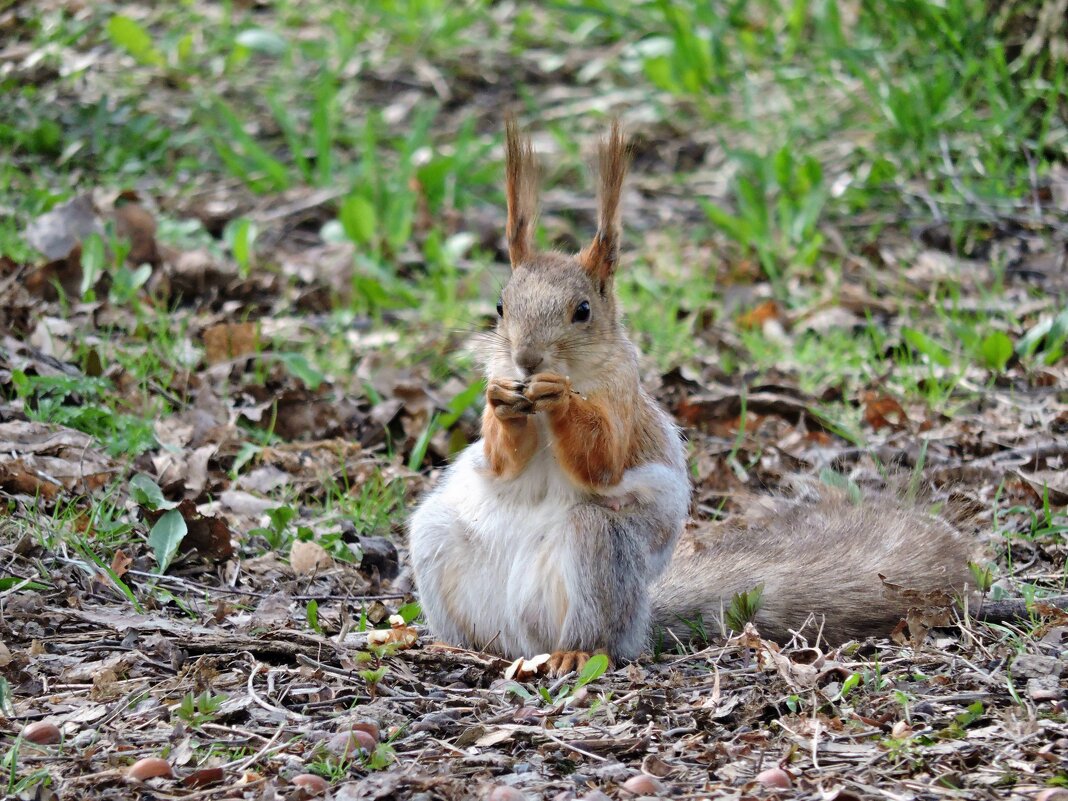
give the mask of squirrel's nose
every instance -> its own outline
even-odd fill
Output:
[[[532,350],[522,350],[514,355],[515,364],[528,375],[532,375],[535,371],[543,362],[543,356],[540,352]]]

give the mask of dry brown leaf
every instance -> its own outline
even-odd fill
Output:
[[[913,589],[888,581],[883,574],[878,575],[885,589],[909,602],[905,620],[909,633],[909,641],[914,649],[918,649],[923,643],[930,629],[950,625],[954,618],[955,599],[950,592],[939,590],[926,591]],[[891,634],[892,639],[899,644],[904,644],[904,627],[900,621]]]
[[[255,322],[244,322],[240,323],[219,323],[205,330],[203,336],[208,365],[218,364],[258,352],[260,347],[259,336],[259,325]]]
[[[225,520],[219,517],[203,514],[198,509],[195,503],[189,499],[183,499],[177,507],[187,525],[187,532],[182,541],[182,551],[194,550],[205,557],[214,561],[224,561],[233,555],[232,533]],[[153,524],[164,514],[166,510],[145,510],[145,516]]]
[[[729,422],[729,430],[736,431],[744,404],[746,411],[746,427],[749,432],[755,429],[753,421],[760,422],[764,417],[773,416],[778,417],[796,426],[802,423],[811,431],[825,429],[824,421],[815,410],[816,402],[812,402],[796,391],[790,393],[784,388],[776,387],[750,393],[744,398],[734,389],[718,388],[714,391],[681,397],[674,411],[676,416],[683,425],[715,433],[716,423]],[[721,429],[719,433],[723,433],[728,429]]]
[[[759,647],[757,653],[758,663],[772,666],[792,688],[799,691],[811,688],[815,685],[818,671],[813,664],[795,663],[782,653],[777,644],[759,638]],[[750,634],[748,642],[753,642]],[[747,624],[747,629],[753,624]]]
[[[111,569],[116,576],[120,578],[126,573],[133,562],[133,559],[125,554],[120,548],[115,553],[112,560]]]
[[[864,411],[864,419],[873,429],[877,431],[883,428],[890,428],[894,430],[899,430],[907,428],[910,422],[906,412],[897,400],[887,395],[883,395],[873,392],[865,392],[863,397]]]
[[[316,542],[296,539],[292,542],[289,559],[290,564],[297,575],[309,575],[330,568],[333,564],[333,559],[325,549]]]
[[[182,542],[183,547],[192,548],[203,556],[215,561],[223,561],[230,558],[234,551],[231,531],[223,518],[201,514],[192,500],[186,499],[181,502],[178,507],[187,525],[187,533]]]
[[[252,623],[254,627],[271,628],[278,628],[288,623],[290,618],[289,610],[292,600],[285,592],[277,591],[261,599],[252,616]]]
[[[234,266],[218,259],[206,250],[194,250],[181,253],[169,259],[165,266],[165,270],[157,271],[153,278],[157,280],[153,285],[161,294],[172,297],[195,298],[219,291],[237,279],[238,275]]]
[[[0,488],[12,493],[31,494],[41,493],[45,498],[53,498],[62,489],[90,492],[103,487],[115,469],[114,461],[92,447],[93,439],[86,434],[60,426],[30,421],[12,421],[0,424]]]
[[[198,448],[162,451],[152,457],[152,462],[156,472],[157,483],[170,493],[176,494],[180,488],[187,498],[195,499],[203,493],[208,481],[208,463],[218,449],[216,445],[205,445]]]
[[[766,300],[739,316],[737,320],[738,326],[743,329],[756,330],[761,330],[768,321],[782,321],[782,312],[777,302],[773,300]]]
[[[157,440],[161,445],[172,448],[184,448],[191,441],[194,431],[193,423],[176,414],[168,417],[158,418],[153,422],[153,430]]]
[[[1048,497],[1049,502],[1054,505],[1061,506],[1068,505],[1068,471],[1063,470],[1045,470],[1028,473],[1018,470],[1014,471],[1016,475],[1030,486],[1043,502]]]
[[[55,207],[32,221],[23,233],[26,241],[47,259],[47,263],[37,268],[27,277],[26,286],[32,292],[49,300],[55,299],[54,284],[59,283],[68,296],[78,296],[83,274],[81,262],[81,244],[92,234],[104,234],[104,227],[92,197],[88,194],[83,194]],[[148,263],[154,266],[161,261],[155,239],[156,221],[152,214],[136,201],[136,193],[122,193],[110,215],[114,220],[116,233],[131,244],[126,261],[133,265]]]
[[[160,259],[155,237],[157,228],[156,220],[150,212],[137,202],[123,202],[124,198],[120,195],[113,212],[116,234],[129,241],[130,249],[126,258],[128,263],[135,266],[145,263],[155,266],[159,264]]]
[[[493,727],[476,739],[473,744],[478,747],[483,748],[494,746],[512,739],[515,733],[513,729],[506,727]]]
[[[225,774],[223,767],[207,767],[198,769],[187,775],[182,780],[183,786],[192,788],[205,787],[223,781]]]

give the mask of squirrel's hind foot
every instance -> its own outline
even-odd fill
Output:
[[[554,677],[561,677],[573,671],[581,671],[591,657],[590,653],[582,651],[555,651],[550,656],[548,664],[549,674]],[[593,653],[604,653],[600,650]]]

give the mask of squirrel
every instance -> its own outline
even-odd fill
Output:
[[[714,543],[679,542],[689,513],[691,488],[681,431],[641,385],[638,352],[624,331],[613,285],[621,252],[620,199],[631,151],[617,120],[600,146],[597,230],[591,242],[576,255],[536,250],[533,241],[537,207],[537,165],[532,145],[511,118],[506,123],[507,246],[512,272],[498,303],[496,329],[485,336],[483,351],[487,382],[480,440],[464,449],[409,519],[409,547],[418,594],[431,631],[448,642],[514,658],[550,652],[549,671],[558,676],[582,667],[593,652],[606,653],[612,661],[634,660],[658,632],[689,641],[693,636],[688,621],[718,618],[733,594],[764,585],[755,624],[762,635],[783,640],[814,615],[827,641],[889,633],[910,605],[885,582],[920,591],[958,592],[967,582],[969,545],[954,525],[887,491],[857,504],[827,491],[815,499],[774,500],[747,526],[736,527]]]

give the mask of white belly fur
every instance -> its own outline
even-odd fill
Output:
[[[432,627],[441,636],[499,652],[533,654],[555,649],[567,610],[566,578],[561,566],[574,538],[569,519],[570,509],[584,497],[562,472],[548,447],[537,453],[517,480],[490,479],[485,468],[482,442],[466,448],[435,491],[413,517],[412,550],[424,586],[439,586],[449,600],[426,597],[423,605]]]
[[[531,655],[559,649],[573,583],[582,580],[574,567],[576,560],[588,555],[570,520],[573,507],[591,498],[571,481],[558,465],[550,446],[544,444],[517,478],[505,481],[491,475],[486,465],[482,441],[465,449],[412,516],[409,543],[424,612],[435,634],[446,641],[510,655]],[[649,554],[651,578],[667,565],[688,507],[689,489],[680,442],[676,440],[677,464],[647,463],[625,471],[622,482],[599,493],[655,505],[666,522],[677,521],[675,533]],[[540,442],[549,443],[549,434],[541,420]]]

